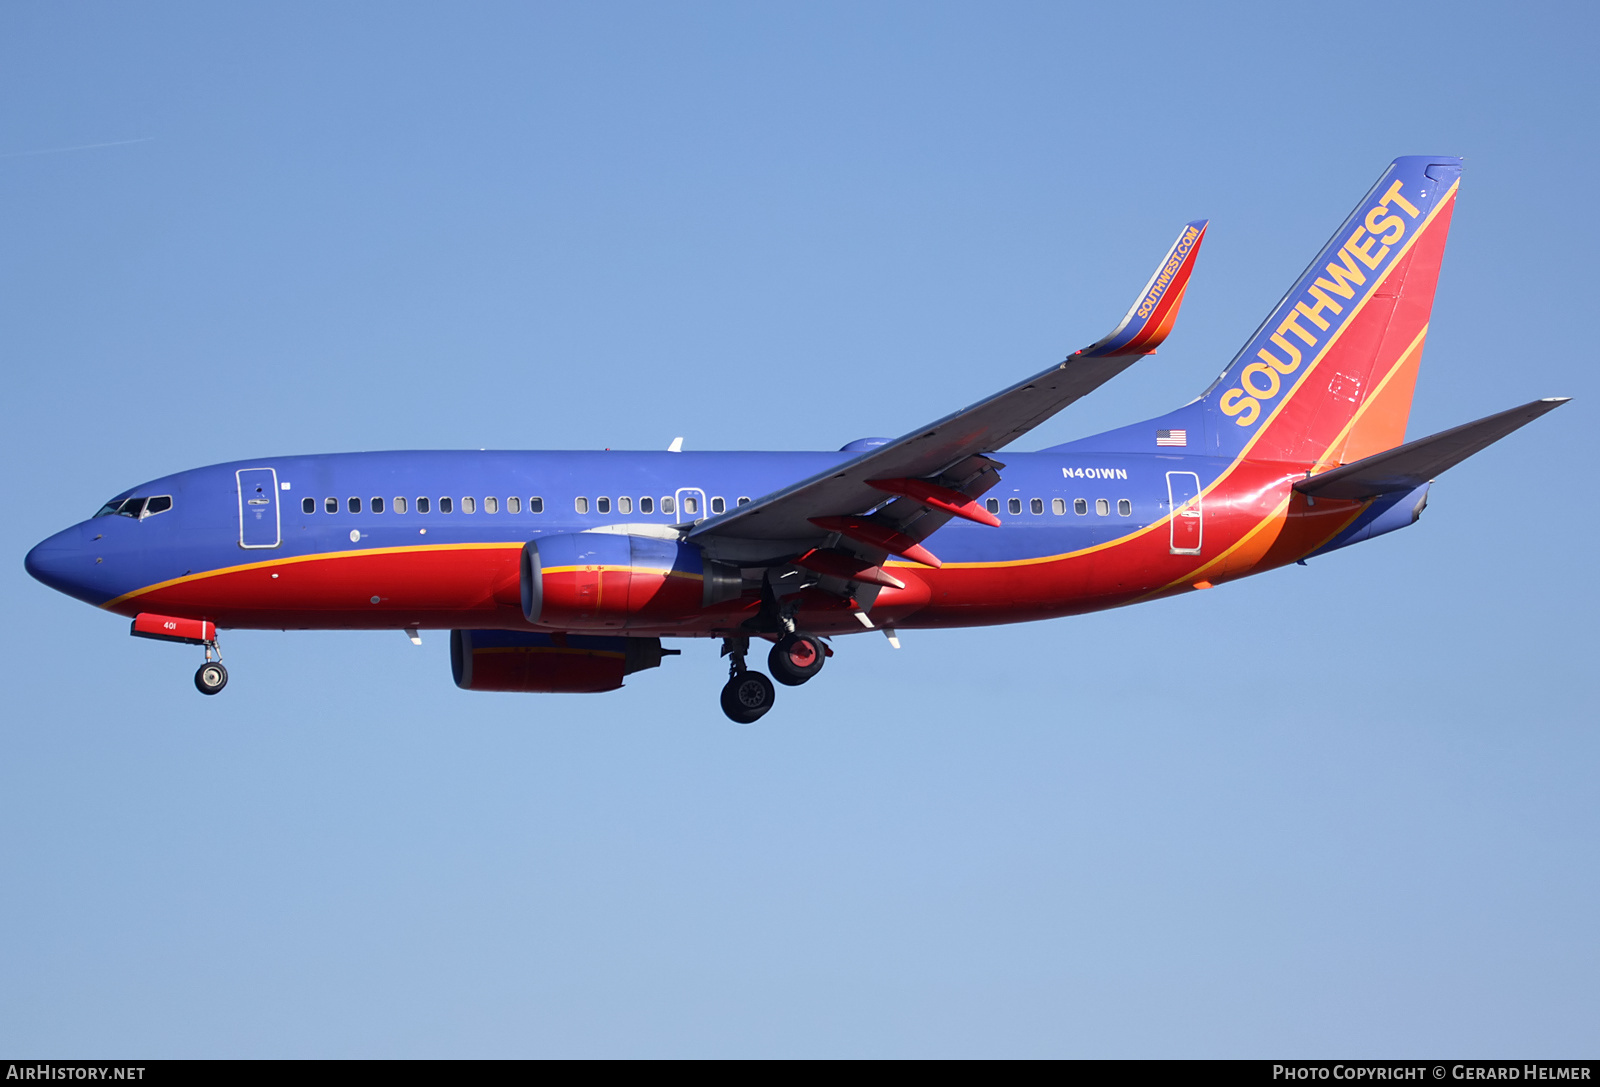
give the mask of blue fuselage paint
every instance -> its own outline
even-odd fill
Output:
[[[426,544],[519,543],[547,534],[583,531],[611,524],[679,524],[685,515],[663,512],[664,500],[692,487],[731,510],[741,496],[755,499],[855,456],[848,452],[503,452],[407,451],[264,458],[205,467],[151,480],[116,497],[172,495],[172,509],[139,520],[113,514],[84,521],[43,541],[27,557],[28,570],[46,584],[96,606],[163,581],[264,560]],[[954,519],[931,542],[945,563],[998,562],[1063,554],[1115,540],[1167,516],[1168,471],[1194,471],[1207,483],[1227,466],[1220,458],[1164,453],[1086,453],[1064,448],[1029,454],[1007,453],[1004,479],[983,498],[998,502],[999,529]],[[266,549],[241,547],[240,473],[267,468],[276,472],[280,544]],[[383,499],[384,512],[372,512],[372,498]],[[542,513],[530,512],[531,499],[542,500]],[[264,539],[245,526],[244,540]],[[587,500],[588,513],[577,512],[579,498]],[[652,513],[641,512],[644,498],[651,499]],[[350,512],[350,499],[359,499],[360,512]],[[513,496],[522,508],[510,513]],[[598,512],[604,498],[611,511]]]

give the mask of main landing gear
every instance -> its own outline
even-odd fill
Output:
[[[749,637],[740,635],[724,638],[722,654],[730,658],[730,678],[722,690],[720,700],[723,711],[731,720],[741,724],[753,723],[769,711],[775,699],[775,685],[766,675],[748,669],[745,658],[749,650]],[[768,662],[775,679],[786,686],[800,686],[821,670],[827,651],[818,638],[802,632],[791,632],[781,638],[769,653]]]

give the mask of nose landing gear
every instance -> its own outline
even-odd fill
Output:
[[[197,689],[203,694],[214,695],[220,692],[226,685],[228,681],[228,674],[226,668],[218,661],[208,661],[195,672],[194,682]]]

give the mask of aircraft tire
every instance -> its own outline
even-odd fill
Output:
[[[723,711],[734,723],[747,724],[753,723],[770,710],[775,700],[775,687],[765,675],[752,671],[744,671],[731,678],[722,690],[720,700]]]
[[[219,662],[208,662],[199,668],[195,674],[194,681],[196,687],[202,694],[214,695],[220,692],[226,685],[228,681],[228,674],[226,668]]]
[[[793,633],[785,636],[776,643],[769,653],[768,663],[774,680],[787,686],[798,686],[806,682],[820,671],[825,660],[825,652],[820,642],[813,636],[802,633]]]

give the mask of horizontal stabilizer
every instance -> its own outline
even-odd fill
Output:
[[[1363,499],[1397,491],[1410,491],[1530,422],[1567,402],[1569,398],[1545,398],[1384,451],[1296,483],[1295,490],[1312,496],[1339,499]]]

